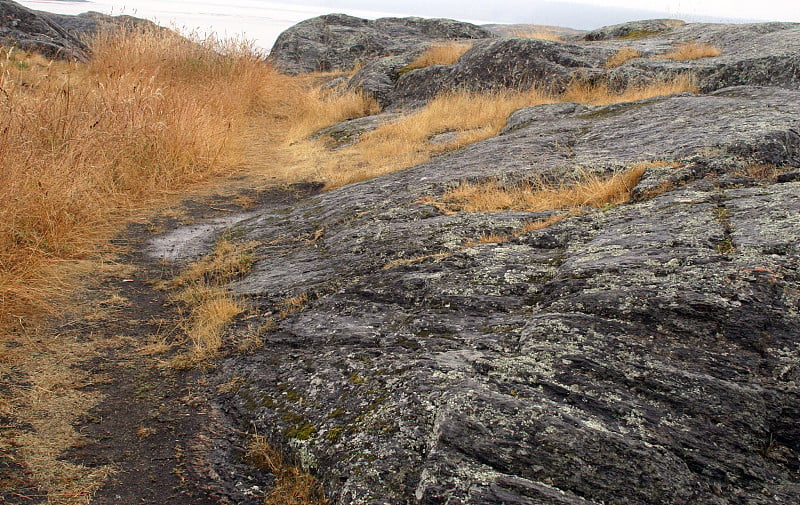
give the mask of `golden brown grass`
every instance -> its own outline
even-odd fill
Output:
[[[559,42],[564,40],[561,37],[552,31],[548,30],[539,30],[535,29],[529,30],[519,29],[511,32],[511,36],[518,38],[526,38],[543,40],[554,41]]]
[[[596,105],[606,105],[623,102],[631,102],[661,96],[684,92],[698,93],[699,89],[693,76],[686,74],[680,74],[669,78],[658,80],[645,85],[631,87],[619,92],[612,91],[606,83],[598,83],[594,84],[581,81],[574,81],[561,96],[561,101],[575,102]]]
[[[561,185],[548,184],[540,180],[505,187],[494,180],[480,183],[464,183],[444,193],[441,198],[431,203],[447,212],[496,212],[510,210],[536,212],[549,210],[570,209],[578,209],[582,207],[592,207],[599,208],[609,205],[616,205],[627,201],[632,191],[646,170],[646,166],[640,165],[604,178],[598,175],[581,171],[575,181]]]
[[[691,76],[679,75],[642,86],[637,86],[618,92],[611,91],[605,83],[591,84],[576,80],[561,95],[554,95],[536,88],[521,92],[506,91],[493,93],[455,92],[439,96],[430,101],[427,106],[400,119],[363,135],[359,144],[333,152],[326,150],[321,144],[309,143],[295,145],[294,158],[286,163],[294,176],[324,181],[329,189],[391,172],[428,161],[433,157],[497,135],[504,126],[510,113],[524,106],[565,101],[599,105],[637,100],[687,91],[694,92],[698,90]],[[430,142],[434,135],[454,131],[454,138],[442,143]]]
[[[470,42],[462,42],[452,41],[450,42],[438,43],[428,49],[402,70],[409,71],[415,69],[424,68],[433,65],[453,65],[465,52],[471,48],[473,44]]]
[[[617,68],[626,62],[632,59],[640,57],[642,53],[631,48],[623,48],[619,50],[607,60],[604,66],[607,69]]]
[[[723,52],[718,48],[708,43],[689,42],[678,44],[673,50],[654,58],[665,59],[669,59],[683,61],[719,56]]]
[[[306,472],[296,465],[291,464],[286,461],[280,451],[270,444],[264,436],[254,436],[249,444],[247,455],[252,464],[273,474],[276,478],[276,482],[264,498],[264,505],[327,505],[331,502],[325,498],[322,488],[316,481],[313,476]]]
[[[223,345],[223,331],[230,321],[245,310],[244,304],[232,296],[225,286],[232,280],[248,272],[253,265],[256,242],[237,243],[224,239],[217,243],[213,252],[190,265],[170,282],[169,286],[182,288],[173,298],[183,303],[188,309],[188,314],[182,326],[191,344],[191,350],[172,359],[171,366],[182,369],[198,366],[208,366],[209,360],[215,358]]]
[[[84,258],[114,230],[114,218],[136,205],[197,180],[230,169],[237,161],[236,129],[268,92],[273,71],[243,48],[229,47],[229,57],[218,56],[215,43],[197,45],[162,32],[150,32],[136,36],[104,35],[94,42],[95,59],[89,64],[54,62],[7,48],[0,59],[1,123],[0,138],[0,184],[4,189],[0,196],[0,319],[0,325],[8,325],[12,316],[25,319],[58,293],[59,284],[51,282],[52,273],[64,273],[64,261]]]

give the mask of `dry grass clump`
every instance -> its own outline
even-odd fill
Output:
[[[287,463],[279,450],[274,447],[262,436],[254,436],[249,444],[247,455],[252,464],[275,475],[276,480],[273,486],[264,498],[264,505],[327,505],[331,502],[325,498],[322,488],[312,475],[304,471],[298,466]]]
[[[628,201],[631,192],[646,171],[646,166],[636,166],[623,172],[617,172],[605,179],[595,174],[581,172],[575,181],[569,184],[557,185],[546,183],[540,180],[509,187],[502,185],[495,181],[476,183],[464,183],[444,193],[440,199],[431,203],[448,212],[494,212],[513,210],[534,212],[563,209],[577,209],[583,207],[601,207],[618,204]]]
[[[471,48],[473,44],[470,42],[462,42],[452,41],[450,42],[437,43],[424,52],[402,70],[407,71],[415,69],[423,68],[434,65],[453,65],[465,52]]]
[[[718,48],[708,43],[689,42],[678,44],[675,49],[654,58],[665,59],[670,59],[680,61],[685,61],[718,56],[723,52]]]
[[[281,309],[279,313],[279,318],[284,318],[300,311],[306,306],[310,299],[309,294],[304,292],[295,296],[289,297],[283,300],[280,304]]]
[[[564,40],[561,37],[552,31],[548,30],[531,30],[519,29],[511,32],[511,36],[518,38],[524,38],[544,40],[560,42]]]
[[[248,272],[253,265],[255,242],[236,243],[223,239],[216,246],[212,253],[187,267],[181,274],[171,281],[171,286],[183,288],[173,298],[188,307],[188,313],[182,326],[191,343],[190,351],[175,358],[171,363],[173,367],[183,369],[205,363],[216,356],[223,344],[222,333],[230,321],[245,310],[244,304],[232,296],[225,285],[234,279]]]
[[[582,81],[573,81],[561,96],[561,101],[598,105],[607,105],[615,103],[629,102],[684,92],[698,93],[699,89],[693,76],[688,74],[680,74],[671,77],[658,80],[645,85],[631,87],[619,92],[612,91],[606,83],[589,83]]]
[[[620,66],[626,62],[632,59],[637,58],[641,56],[640,52],[634,49],[630,48],[622,48],[618,51],[607,60],[604,66],[607,69],[611,69],[616,68]]]

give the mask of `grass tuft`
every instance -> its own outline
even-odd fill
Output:
[[[680,61],[685,61],[718,56],[723,53],[720,49],[708,43],[689,42],[678,44],[675,49],[654,58],[663,59],[670,59]]]
[[[618,172],[606,178],[582,171],[572,184],[556,185],[549,184],[540,180],[524,183],[510,187],[502,185],[495,181],[476,183],[466,182],[444,193],[440,199],[429,202],[446,212],[497,212],[509,210],[536,212],[549,210],[576,209],[583,207],[601,208],[610,205],[616,205],[628,201],[631,192],[646,171],[646,167],[642,165],[633,167],[623,172]]]
[[[628,61],[635,58],[641,57],[641,53],[631,48],[623,48],[619,50],[607,60],[604,66],[607,69],[611,69],[616,68]]]
[[[453,65],[465,52],[471,48],[473,44],[470,42],[462,42],[452,41],[450,42],[438,43],[428,49],[408,65],[400,71],[405,72],[434,65]]]
[[[254,436],[249,444],[247,454],[248,458],[252,464],[275,475],[276,480],[273,486],[264,498],[264,505],[327,505],[331,502],[325,498],[322,488],[312,475],[305,472],[300,468],[285,461],[283,455],[262,436]]]
[[[223,345],[222,333],[228,323],[245,310],[243,303],[232,296],[225,286],[234,279],[248,272],[253,265],[256,242],[234,243],[224,239],[217,243],[213,252],[190,265],[168,284],[172,287],[182,288],[173,299],[182,302],[188,309],[189,313],[182,326],[192,345],[191,349],[186,353],[179,355],[171,361],[170,365],[178,369],[186,369],[205,364],[216,356]]]

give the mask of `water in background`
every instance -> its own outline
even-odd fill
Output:
[[[125,14],[152,20],[161,25],[176,28],[183,32],[197,32],[201,37],[210,34],[223,38],[245,38],[252,41],[261,49],[269,50],[280,33],[300,21],[331,12],[329,7],[256,0],[136,0],[134,5],[132,0],[17,0],[21,4],[32,9],[63,14],[77,14],[89,11],[95,11],[114,15]],[[398,15],[373,11],[344,9],[338,11],[364,18],[374,18]]]

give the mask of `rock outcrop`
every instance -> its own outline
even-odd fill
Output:
[[[550,504],[713,505],[799,503],[800,497],[800,92],[794,60],[800,39],[799,25],[765,24],[736,26],[683,25],[640,39],[569,43],[506,39],[479,42],[454,65],[410,71],[383,83],[386,100],[396,105],[431,96],[431,91],[411,87],[412,80],[439,89],[468,84],[511,87],[539,75],[557,84],[574,73],[630,72],[630,79],[666,71],[696,71],[709,92],[680,94],[602,107],[565,103],[528,107],[512,113],[502,134],[424,164],[249,215],[227,229],[226,236],[260,243],[253,270],[230,287],[252,307],[232,333],[263,336],[263,347],[249,355],[226,358],[213,375],[218,426],[209,429],[209,446],[217,448],[207,475],[222,476],[226,489],[239,489],[236,450],[220,455],[219,433],[256,432],[266,436],[320,478],[333,504]],[[612,174],[642,162],[650,162],[627,203],[600,209],[588,208],[537,230],[522,232],[524,224],[552,217],[555,211],[445,212],[429,202],[464,181],[492,180],[510,186],[525,181],[568,180],[582,171]],[[647,56],[694,38],[719,45],[723,55],[694,62],[635,59],[614,70],[603,69],[602,61],[620,46],[633,44]],[[392,115],[349,121],[330,130],[346,143]],[[366,64],[393,68],[395,55]]]
[[[122,28],[131,29],[164,29],[150,21],[126,15],[112,16],[96,12],[88,12],[73,16],[31,10],[11,0],[0,0],[0,46],[16,47],[28,51],[38,52],[50,58],[68,60],[87,61],[90,55],[86,41],[100,31]]]
[[[800,182],[794,177],[800,164],[800,91],[746,85],[703,95],[686,94],[597,108],[566,104],[529,107],[513,114],[503,134],[413,168],[332,191],[288,207],[270,209],[241,222],[228,234],[262,243],[254,270],[232,288],[249,299],[259,317],[236,330],[253,333],[266,321],[279,321],[264,336],[264,347],[248,357],[231,358],[220,365],[216,380],[226,386],[216,400],[224,423],[268,435],[320,476],[333,503],[663,504],[794,503],[800,500],[800,263]],[[549,227],[495,243],[463,247],[487,234],[509,235],[527,222],[549,217],[551,212],[444,213],[423,201],[464,180],[497,179],[512,184],[521,180],[570,177],[577,169],[614,171],[645,160],[673,160],[674,166],[648,168],[631,203],[569,217]],[[308,305],[281,319],[281,300],[304,294]],[[757,168],[768,166],[785,175],[760,174]]]
[[[47,16],[62,27],[83,40],[90,38],[99,32],[109,30],[113,30],[122,28],[133,30],[169,30],[160,26],[151,21],[128,15],[121,15],[113,16],[91,11],[75,15],[66,15],[50,13],[39,13]]]
[[[420,53],[430,42],[438,40],[489,38],[495,36],[491,31],[468,23],[445,19],[401,18],[383,18],[375,20],[368,20],[342,14],[331,14],[304,21],[281,33],[270,52],[270,59],[282,71],[292,74],[316,71],[347,70],[374,57],[413,52]]]
[[[351,79],[347,87],[362,90],[389,108],[416,106],[443,92],[462,89],[478,90],[525,89],[535,84],[554,92],[561,92],[569,82],[575,79],[609,83],[613,89],[624,89],[682,73],[694,74],[703,93],[735,85],[773,85],[800,90],[800,23],[720,24],[687,24],[673,20],[638,21],[601,29],[585,34],[582,39],[564,42],[515,37],[494,38],[488,31],[477,31],[477,27],[447,24],[435,33],[406,35],[410,27],[395,20],[368,21],[341,15],[330,15],[303,22],[281,36],[270,55],[279,67],[291,73],[319,70],[351,68],[357,60],[365,64]],[[411,69],[407,66],[435,39],[482,38],[454,64]],[[667,59],[662,56],[682,44],[708,44],[721,50],[720,56],[688,60]],[[637,51],[640,56],[608,69],[608,59],[622,48]],[[442,20],[430,20],[433,26],[442,27]],[[411,26],[417,29],[421,20],[414,19]],[[398,25],[406,31],[395,35]]]
[[[0,45],[15,47],[25,50],[39,52],[51,58],[85,61],[88,57],[88,48],[79,38],[51,19],[46,15],[27,8],[11,0],[0,0]]]

